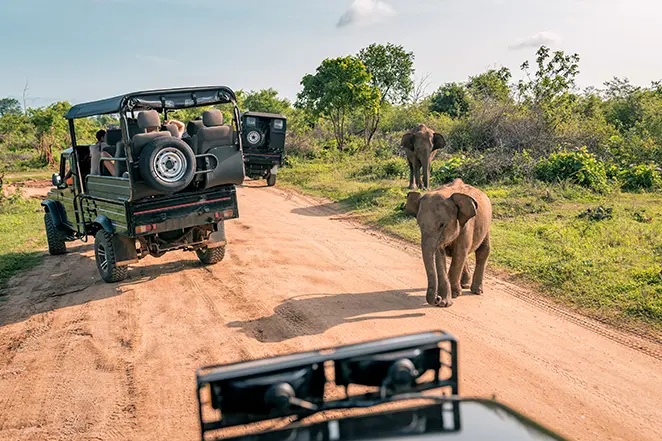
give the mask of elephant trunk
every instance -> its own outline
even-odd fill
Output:
[[[438,277],[435,259],[435,255],[439,247],[438,241],[434,238],[422,238],[421,244],[423,259],[428,280],[428,286],[426,294],[426,299],[429,305],[433,305],[436,303],[438,287]]]

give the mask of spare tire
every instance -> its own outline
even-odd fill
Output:
[[[196,159],[192,149],[181,139],[169,137],[159,137],[146,144],[140,155],[139,164],[141,174],[146,184],[159,191],[171,193],[183,190],[192,182],[196,171]]]

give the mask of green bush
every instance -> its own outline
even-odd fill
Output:
[[[604,164],[597,159],[595,155],[587,152],[586,148],[582,148],[575,151],[564,151],[552,154],[548,157],[541,160],[536,164],[534,172],[536,178],[546,182],[557,182],[568,181],[598,192],[607,192],[610,188],[610,184]]]
[[[369,163],[362,166],[350,175],[363,181],[386,179],[409,179],[409,168],[406,160],[402,158],[393,158],[391,159]]]
[[[622,189],[627,191],[654,190],[662,188],[662,175],[659,170],[653,165],[637,165],[621,171],[619,175]]]

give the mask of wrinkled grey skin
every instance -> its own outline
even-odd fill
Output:
[[[436,133],[425,125],[422,123],[404,135],[401,142],[401,146],[406,154],[408,160],[410,171],[410,179],[409,188],[413,190],[417,188],[424,189],[429,189],[430,168],[430,164],[435,155],[437,150],[442,149],[446,144],[445,140],[442,135]]]
[[[464,183],[460,178],[422,196],[419,192],[409,192],[405,208],[406,212],[416,216],[421,233],[421,249],[428,280],[426,299],[429,304],[448,307],[453,304],[453,299],[462,294],[462,288],[470,287],[473,294],[482,294],[484,273],[490,251],[490,227],[492,215],[492,206],[488,197],[481,191]],[[468,255],[475,251],[476,265],[472,280],[466,263]],[[451,263],[447,273],[446,259],[450,255]]]

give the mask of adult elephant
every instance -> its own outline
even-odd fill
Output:
[[[428,280],[426,299],[429,304],[447,307],[452,305],[452,299],[460,295],[463,288],[471,288],[472,293],[481,294],[483,290],[483,278],[490,250],[490,229],[492,214],[492,205],[486,194],[476,188],[466,184],[460,179],[456,179],[452,182],[422,196],[419,192],[412,191],[408,195],[405,207],[406,212],[416,216],[421,233],[421,249]],[[468,270],[467,256],[475,251],[476,263],[472,281]],[[446,256],[451,256],[450,270],[446,270]]]
[[[405,152],[408,160],[410,171],[410,178],[409,189],[417,189],[429,189],[430,169],[430,165],[432,160],[436,154],[436,151],[445,147],[446,143],[442,135],[435,132],[424,124],[420,124],[402,137],[401,146]]]

